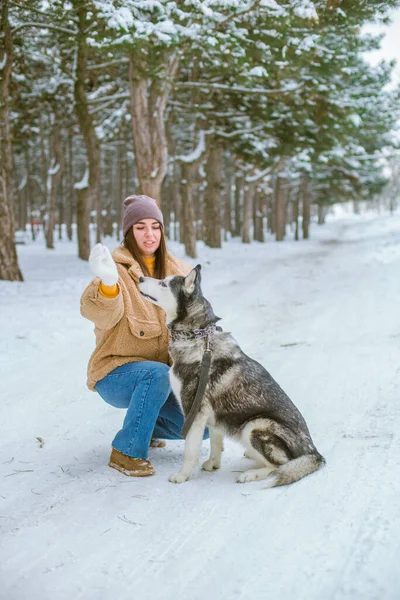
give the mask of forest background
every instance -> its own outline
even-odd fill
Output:
[[[2,0],[0,30],[0,279],[22,280],[15,245],[17,241],[44,239],[48,249],[55,249],[55,238],[76,240],[78,257],[88,260],[91,230],[99,242],[108,234],[120,240],[122,198],[132,193],[145,193],[157,199],[164,213],[167,237],[184,244],[186,255],[195,258],[198,239],[214,249],[232,237],[241,237],[242,242],[264,241],[269,231],[278,241],[308,239],[310,219],[322,224],[331,205],[351,201],[356,212],[363,202],[395,211],[399,187],[400,161],[398,150],[399,86],[390,85],[394,62],[367,63],[365,54],[378,49],[382,38],[365,32],[369,24],[388,24],[390,12],[400,5],[399,0],[288,0],[280,2],[273,0],[123,0]]]

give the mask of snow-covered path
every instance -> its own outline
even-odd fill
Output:
[[[122,413],[109,407],[85,387],[86,364],[94,343],[91,325],[79,316],[79,296],[90,276],[86,265],[75,258],[73,247],[65,242],[53,253],[33,244],[19,250],[26,283],[0,283],[0,372],[2,384],[0,458],[0,598],[11,600],[121,600],[230,599],[329,600],[397,600],[400,596],[399,431],[400,299],[400,217],[339,219],[312,231],[313,241],[243,245],[232,242],[219,251],[201,248],[199,261],[203,264],[203,287],[225,329],[231,330],[246,352],[263,363],[303,412],[319,451],[328,459],[325,469],[287,488],[262,490],[262,483],[235,484],[235,475],[249,463],[238,445],[227,441],[221,471],[212,474],[199,471],[189,483],[172,486],[166,478],[179,467],[183,450],[181,442],[169,442],[167,448],[150,451],[157,475],[146,479],[127,478],[107,467],[110,442],[122,419]]]

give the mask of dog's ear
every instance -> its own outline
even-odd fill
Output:
[[[186,277],[184,283],[184,288],[186,293],[191,295],[194,291],[196,286],[200,284],[201,277],[200,273],[201,269],[201,265],[197,265]]]

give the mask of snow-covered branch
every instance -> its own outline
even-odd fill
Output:
[[[92,99],[92,100],[88,99],[88,104],[98,104],[103,102],[107,102],[107,104],[111,101],[123,99],[129,99],[130,96],[129,93],[119,93],[121,94],[117,94],[110,96],[106,96]]]
[[[54,158],[52,166],[50,167],[48,171],[48,175],[52,176],[56,175],[60,168],[60,164],[56,162],[56,161]]]
[[[16,2],[10,1],[9,4],[25,11],[32,12],[38,14],[42,16],[48,17],[49,15],[45,12],[29,6],[26,6],[26,2],[24,6],[21,5]]]
[[[92,115],[104,110],[108,108],[112,103],[113,105],[114,99],[112,98],[109,100],[104,102],[104,104],[100,104],[98,105],[94,108],[88,111]],[[108,110],[114,110],[110,108],[109,108]]]
[[[47,172],[47,194],[49,195],[51,194],[52,184],[52,178],[58,173],[60,169],[60,165],[54,157],[51,162],[50,166]]]
[[[22,191],[25,187],[27,183],[27,178],[26,174],[25,174],[22,180],[19,184],[17,189],[19,190],[17,191]]]
[[[224,84],[201,82],[183,82],[174,84],[176,88],[194,88],[215,89],[219,89],[234,93],[239,92],[264,95],[279,93],[290,93],[302,88],[304,84],[302,83],[295,85],[290,85],[285,88],[268,89],[258,88],[253,88],[242,86],[231,86]]]
[[[224,131],[218,130],[216,131],[216,135],[220,136],[224,138],[232,138],[238,135],[242,135],[248,133],[250,133],[261,130],[264,128],[264,124],[248,129],[243,129],[228,133],[222,132]]]
[[[400,152],[400,150],[394,150],[388,153],[384,152],[384,153],[365,155],[351,155],[349,158],[360,160],[373,160],[390,157],[393,156],[399,156]]]
[[[121,58],[121,59],[98,64],[91,65],[87,66],[87,70],[97,70],[110,67],[111,66],[122,64],[126,64],[129,63],[129,59],[125,58]]]
[[[245,177],[245,181],[248,183],[254,183],[261,180],[271,173],[271,167],[269,167],[260,172],[258,172],[252,175],[249,175]]]
[[[73,187],[75,188],[73,189],[79,190],[84,189],[89,187],[89,170],[90,169],[86,168],[85,172],[81,181],[75,183]]]
[[[199,135],[199,139],[197,147],[189,154],[184,156],[182,155],[176,157],[176,160],[185,163],[193,163],[199,160],[204,153],[206,149],[205,138],[206,134],[212,133],[211,129],[206,131],[201,130]]]
[[[260,5],[261,1],[262,0],[257,0],[251,4],[247,7],[240,11],[236,13],[231,15],[222,21],[217,24],[216,30],[217,30],[223,27],[233,20],[234,20],[252,11]]]
[[[27,27],[31,27],[45,29],[50,29],[74,35],[78,34],[76,30],[68,29],[66,28],[48,24],[36,22],[26,22],[17,26],[12,29],[12,34],[14,34],[22,29]]]

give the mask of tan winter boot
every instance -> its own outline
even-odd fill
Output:
[[[164,440],[159,439],[155,438],[152,438],[150,443],[150,447],[153,448],[162,448],[166,446],[166,441]]]
[[[149,460],[140,458],[134,458],[126,455],[113,448],[111,454],[109,464],[110,467],[115,469],[128,476],[141,477],[149,476],[155,474],[155,470]]]

